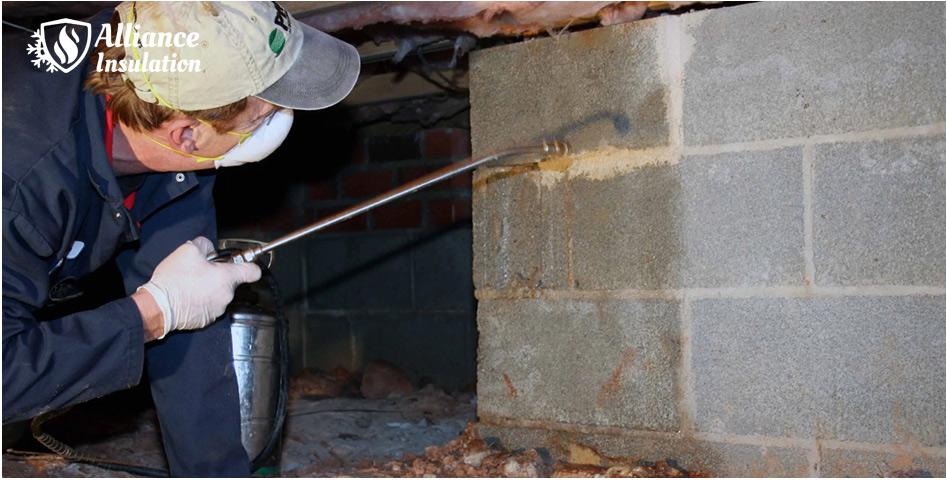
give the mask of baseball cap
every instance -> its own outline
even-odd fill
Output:
[[[355,47],[296,20],[276,2],[124,2],[116,7],[122,24],[136,24],[139,41],[125,44],[126,60],[138,59],[145,68],[129,69],[125,73],[135,86],[137,95],[146,102],[162,104],[178,110],[198,110],[220,107],[252,95],[283,107],[305,110],[323,109],[341,101],[354,87],[360,68],[360,57]],[[198,68],[160,68],[154,71],[146,66],[167,57],[175,66],[200,63]],[[197,37],[192,43],[162,41],[161,33],[174,35],[180,32]]]

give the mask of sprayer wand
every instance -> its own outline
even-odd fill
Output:
[[[255,261],[258,257],[286,244],[390,202],[394,200],[461,173],[502,158],[519,155],[540,155],[544,158],[567,156],[572,148],[567,142],[555,140],[542,145],[514,148],[495,153],[478,159],[470,159],[452,164],[346,210],[308,226],[278,238],[264,245],[250,248],[234,253],[213,253],[207,258],[211,261],[241,263]]]

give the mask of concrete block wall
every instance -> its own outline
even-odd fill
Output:
[[[461,388],[475,382],[476,310],[471,273],[471,175],[461,175],[276,250],[274,270],[291,324],[290,346],[293,371],[305,368],[327,371],[338,366],[357,372],[372,360],[383,360],[401,367],[414,382],[431,381],[448,388]],[[251,238],[270,240],[329,216],[470,155],[470,140],[468,128],[445,127],[399,133],[371,134],[350,138],[343,133],[329,131],[315,119],[301,114],[286,145],[261,165],[221,172],[216,193],[221,237]],[[269,205],[263,210],[254,205],[240,206],[244,198]],[[250,194],[241,184],[253,185]],[[298,132],[313,132],[309,137]]]
[[[474,282],[479,303],[478,411],[483,435],[494,436],[510,448],[545,446],[561,458],[586,464],[673,458],[683,467],[726,476],[880,476],[899,471],[945,475],[945,6],[931,3],[815,4],[807,3],[758,3],[657,18],[477,51],[471,59],[471,123],[474,154],[556,138],[569,140],[577,151],[571,157],[534,165],[485,168],[474,173]]]

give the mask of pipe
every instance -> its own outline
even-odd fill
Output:
[[[571,148],[567,142],[555,140],[549,143],[545,142],[541,145],[514,148],[495,153],[478,159],[471,159],[453,164],[415,180],[330,217],[276,239],[262,246],[249,248],[230,255],[212,253],[207,259],[212,261],[240,263],[252,262],[259,256],[279,247],[327,227],[341,222],[384,204],[461,173],[501,158],[519,155],[540,155],[544,158],[569,155]]]

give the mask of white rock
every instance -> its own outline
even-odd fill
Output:
[[[491,451],[478,451],[465,454],[463,461],[468,464],[474,467],[479,467],[484,459],[485,458],[490,455]]]
[[[504,466],[504,474],[506,477],[519,478],[537,478],[539,475],[536,467],[531,461],[525,465],[520,464],[516,459],[511,457],[508,460]]]

